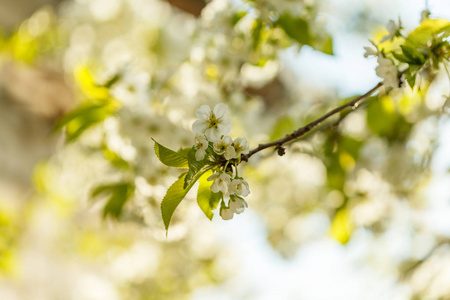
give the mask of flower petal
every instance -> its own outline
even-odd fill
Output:
[[[208,128],[208,123],[202,120],[197,120],[193,123],[192,128],[193,132],[196,134],[204,134],[204,133]]]
[[[212,192],[217,193],[220,191],[219,187],[216,181],[211,185],[211,190]]]
[[[220,135],[224,135],[228,133],[231,129],[231,125],[230,123],[226,124],[225,122],[225,124],[221,122],[217,124],[217,130],[219,131]]]
[[[229,207],[234,213],[239,214],[245,211],[245,207],[246,209],[248,206],[246,202],[246,201],[239,197],[236,197],[232,200],[234,201],[230,201]]]
[[[232,141],[231,137],[229,136],[224,136],[223,140],[227,145],[231,145]]]
[[[208,176],[207,181],[212,181],[219,177],[219,173],[213,173],[209,178]]]
[[[196,110],[195,114],[199,120],[206,120],[210,117],[211,113],[211,108],[207,105],[202,105]]]
[[[220,118],[226,113],[228,109],[227,105],[223,104],[224,103],[219,103],[214,107],[213,112],[216,117],[216,118]]]
[[[225,208],[221,208],[220,211],[220,216],[221,216],[223,220],[228,220],[232,219],[234,215],[232,210]]]
[[[207,130],[206,128],[205,134],[209,141],[215,141],[219,140],[222,134],[223,133],[220,133],[218,129],[214,128],[208,128]]]
[[[226,182],[222,181],[218,184],[219,186],[219,190],[223,192],[225,194],[229,193],[228,192],[228,186]]]
[[[195,156],[197,161],[200,161],[204,159],[206,152],[204,150],[200,149],[199,148],[196,152]]]
[[[236,153],[234,147],[230,146],[226,148],[224,155],[225,159],[229,160],[235,158],[236,158]]]

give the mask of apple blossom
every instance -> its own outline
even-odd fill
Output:
[[[391,20],[387,23],[386,27],[389,33],[388,35],[384,36],[380,42],[382,43],[388,40],[393,40],[394,37],[398,35],[401,28],[401,24],[400,20],[398,25],[392,20]]]
[[[231,137],[227,136],[226,136],[221,139],[214,142],[213,146],[214,152],[220,155],[224,155],[225,159],[229,160],[235,158],[236,154],[235,149],[232,145],[232,141]]]
[[[207,180],[210,181],[214,181],[212,185],[211,184],[211,189],[214,193],[218,193],[220,191],[225,194],[229,193],[228,192],[228,188],[231,181],[231,176],[224,172],[217,172],[210,176]]]
[[[208,142],[203,135],[196,135],[195,138],[195,145],[197,148],[195,155],[197,161],[203,160],[206,154],[206,151],[208,147]]]
[[[233,218],[234,214],[233,210],[229,208],[222,206],[220,209],[220,216],[221,216],[223,220],[229,220]]]
[[[250,192],[248,183],[243,179],[241,178],[236,178],[231,181],[229,188],[230,193],[233,193],[237,195],[245,196],[249,195]]]
[[[367,58],[369,56],[377,56],[377,51],[375,50],[371,47],[365,47],[363,48],[367,51],[364,53],[364,57]]]
[[[198,119],[193,123],[192,128],[195,134],[206,135],[208,140],[213,141],[220,139],[222,135],[227,134],[231,129],[230,120],[224,116],[228,108],[225,104],[220,103],[215,106],[213,110],[207,105],[203,105],[198,108],[195,113]]]
[[[383,82],[386,87],[389,88],[389,87],[394,88],[398,88],[399,84],[398,77],[398,72],[397,68],[394,64],[391,59],[386,58],[379,54],[377,59],[378,65],[376,68],[376,75],[381,78],[383,78]]]
[[[233,143],[234,148],[236,153],[236,158],[237,158],[242,154],[248,154],[249,152],[249,148],[247,144],[247,139],[245,138],[236,138]]]
[[[245,208],[249,207],[245,200],[241,197],[232,195],[229,202],[229,209],[234,213],[239,214],[243,212],[244,212]]]

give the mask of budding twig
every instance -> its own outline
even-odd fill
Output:
[[[282,146],[287,143],[296,139],[304,135],[310,131],[322,122],[345,109],[348,108],[356,109],[359,105],[361,103],[370,96],[378,90],[384,84],[381,82],[374,87],[366,93],[348,102],[343,105],[336,108],[319,118],[300,128],[289,134],[284,137],[269,143],[264,144],[260,144],[246,155],[242,155],[241,160],[247,162],[250,157],[262,150],[275,146],[277,150],[280,155],[280,149],[284,149]],[[284,154],[284,150],[282,153]]]

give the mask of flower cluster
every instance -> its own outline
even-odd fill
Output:
[[[383,57],[383,55],[382,54],[378,54],[378,58],[377,59],[378,65],[376,68],[376,75],[381,78],[383,78],[383,84],[388,88],[399,88],[398,70],[397,68],[391,59]]]
[[[364,56],[366,58],[370,56],[376,56],[378,65],[376,68],[376,75],[383,79],[383,83],[386,88],[392,88],[394,89],[399,87],[399,75],[398,68],[392,59],[386,57],[386,52],[385,54],[382,48],[381,52],[379,48],[372,40],[371,42],[375,48],[374,50],[372,47],[364,47],[365,51]],[[400,19],[398,25],[391,19],[386,26],[387,30],[389,34],[383,37],[380,42],[381,44],[389,40],[392,41],[396,37],[402,37],[400,30],[402,29]]]
[[[246,138],[237,138],[233,140],[230,136],[226,135],[231,129],[230,120],[225,115],[228,109],[225,104],[220,103],[215,106],[213,110],[207,105],[203,105],[198,108],[195,113],[198,119],[194,123],[192,127],[194,133],[196,134],[194,147],[195,151],[195,157],[197,161],[208,160],[208,164],[212,165],[214,172],[207,180],[212,182],[211,189],[213,193],[221,193],[222,198],[220,210],[220,215],[225,221],[233,218],[234,213],[239,214],[243,212],[248,205],[243,197],[248,196],[250,192],[248,183],[241,177],[239,177],[237,167],[241,159],[241,155],[250,153]],[[229,198],[228,207],[225,202],[224,197]]]

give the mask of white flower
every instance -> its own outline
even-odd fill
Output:
[[[245,197],[249,195],[250,192],[248,183],[243,179],[233,179],[230,184],[229,189],[230,193],[233,194],[240,195]]]
[[[229,208],[223,207],[221,207],[220,210],[220,216],[221,216],[223,220],[229,220],[233,218],[234,214],[233,210]]]
[[[203,105],[198,108],[195,113],[198,119],[194,123],[192,127],[194,133],[202,135],[205,134],[208,140],[213,141],[220,139],[221,136],[227,134],[231,129],[230,120],[226,117],[224,115],[228,109],[226,105],[222,103],[218,103],[214,108],[212,112],[208,105]]]
[[[392,40],[398,33],[401,28],[401,24],[400,20],[398,25],[392,20],[391,20],[387,23],[386,27],[389,33],[388,35],[384,36],[380,42],[382,43],[388,40]]]
[[[380,54],[379,54],[377,59],[378,65],[376,68],[376,75],[384,79],[383,82],[386,88],[390,87],[394,88],[398,88],[399,83],[398,80],[398,72],[397,67],[393,64],[392,60],[385,58]]]
[[[249,152],[249,147],[248,147],[246,138],[236,138],[233,143],[236,154],[236,158],[238,157],[242,154],[248,154]]]
[[[219,192],[220,191],[225,194],[229,193],[228,192],[228,187],[231,181],[231,179],[230,175],[229,175],[224,172],[219,172],[221,173],[215,173],[206,180],[210,181],[214,180],[213,184],[211,186],[211,190],[215,193]]]
[[[236,157],[235,149],[232,145],[232,141],[231,137],[227,136],[226,136],[221,139],[214,142],[213,146],[214,152],[220,155],[224,154],[225,159],[229,160]]]
[[[244,212],[245,208],[249,207],[248,206],[248,205],[244,199],[240,197],[236,196],[231,196],[229,203],[229,209],[234,213],[239,214],[243,212]]]
[[[364,57],[367,58],[369,56],[377,56],[377,51],[375,50],[371,47],[365,47],[363,48],[367,51],[364,53]]]
[[[208,147],[208,142],[203,135],[196,135],[195,138],[195,145],[197,148],[197,150],[195,156],[197,161],[203,160],[206,154],[206,151]]]
[[[430,15],[431,14],[429,10],[425,9],[427,10],[423,10],[421,13],[421,17],[420,22],[422,23],[424,21],[428,20]]]

